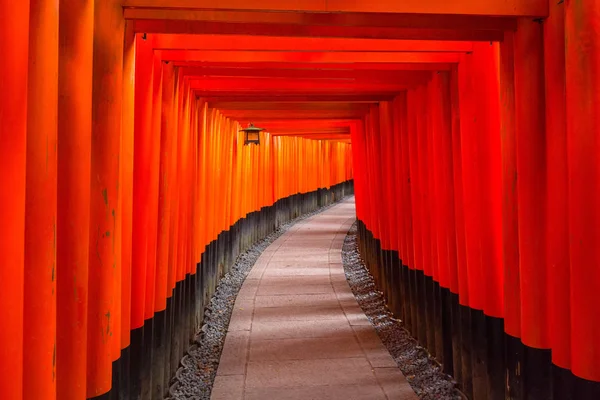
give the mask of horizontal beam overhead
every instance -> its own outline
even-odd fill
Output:
[[[349,103],[341,102],[337,103],[329,102],[296,102],[292,103],[270,102],[251,102],[247,103],[233,102],[214,102],[209,104],[210,107],[228,110],[243,110],[247,111],[256,110],[349,110],[369,111],[369,104],[355,103]]]
[[[357,118],[348,118],[321,120],[323,119],[307,119],[296,121],[273,118],[258,118],[254,119],[246,119],[238,121],[240,122],[254,122],[258,126],[270,129],[291,127],[300,128],[334,127],[346,127],[354,125],[361,120]]]
[[[243,63],[248,62],[286,62],[297,63],[301,62],[332,63],[359,63],[363,62],[378,63],[424,63],[428,62],[439,63],[457,63],[460,57],[460,53],[420,52],[339,52],[335,53],[323,52],[283,52],[261,51],[233,51],[229,52],[205,50],[157,50],[156,52],[163,61],[194,61],[235,62]]]
[[[467,52],[472,51],[474,45],[470,42],[458,41],[449,41],[370,39],[349,39],[309,37],[305,38],[253,36],[243,35],[203,35],[181,34],[156,34],[149,35],[155,49],[209,50],[254,50],[269,49],[269,51],[327,51],[331,52],[342,51],[394,52],[398,51],[421,52]]]
[[[274,79],[310,79],[315,82],[323,80],[342,80],[360,82],[387,83],[391,84],[396,83],[415,81],[423,81],[429,79],[431,75],[431,71],[392,71],[370,70],[323,70],[313,69],[309,70],[295,69],[271,69],[249,68],[214,68],[192,67],[182,67],[179,72],[184,76],[207,77],[267,78]]]
[[[228,102],[276,101],[281,102],[331,101],[332,102],[346,102],[373,103],[393,100],[395,94],[387,93],[363,93],[359,94],[353,93],[338,94],[324,93],[313,93],[309,94],[305,93],[289,93],[285,94],[277,93],[268,94],[225,92],[207,94],[195,91],[195,94],[208,102],[217,102],[221,101]]]
[[[311,12],[361,12],[368,13],[372,12],[387,13],[468,15],[515,16],[547,16],[549,3],[545,0],[463,0],[459,2],[444,0],[402,0],[380,0],[376,1],[368,0],[298,0],[294,1],[276,0],[221,0],[217,3],[213,0],[123,0],[124,7],[147,8],[152,8],[225,10],[251,10],[296,12],[300,11]]]
[[[366,27],[428,29],[454,29],[459,30],[470,29],[493,30],[516,30],[516,18],[505,17],[473,15],[420,14],[378,13],[305,13],[269,11],[267,12],[253,11],[209,10],[126,8],[123,15],[127,19],[152,20],[167,20],[213,22],[244,24],[248,23],[289,25],[296,26],[304,25],[325,26]]]
[[[204,21],[139,19],[134,21],[133,28],[135,32],[146,33],[207,34],[230,35],[241,35],[287,37],[327,37],[350,38],[390,39],[413,40],[439,40],[462,41],[502,41],[504,35],[502,30],[476,29],[446,29],[434,28],[430,29],[383,27],[326,26],[312,25],[296,25],[265,23],[232,23]]]
[[[219,68],[237,68],[242,69],[246,68],[253,69],[271,70],[292,69],[309,71],[314,70],[341,71],[356,71],[360,70],[381,71],[420,71],[424,70],[433,71],[449,70],[454,63],[375,63],[371,62],[359,63],[317,63],[301,62],[297,63],[269,62],[248,62],[242,64],[238,62],[218,62],[192,61],[184,60],[182,61],[173,61],[173,65],[177,66],[186,67]]]
[[[318,133],[323,134],[327,133],[338,134],[349,134],[350,132],[349,127],[302,127],[288,126],[286,127],[277,127],[275,128],[271,127],[270,132],[272,133],[276,132],[279,134],[295,134]]]
[[[223,115],[237,120],[244,119],[256,120],[257,119],[331,119],[354,118],[362,118],[365,114],[364,112],[352,111],[329,111],[325,112],[309,111],[300,110],[296,111],[259,111],[236,111],[220,110]]]

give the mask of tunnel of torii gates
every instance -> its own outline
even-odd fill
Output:
[[[202,319],[204,309],[218,281],[241,252],[288,220],[355,192],[361,254],[393,312],[471,399],[600,399],[600,388],[600,141],[600,0],[325,1],[227,0],[0,0],[0,285],[0,399],[163,399],[170,380]],[[251,122],[263,129],[260,145],[245,145],[241,129]]]

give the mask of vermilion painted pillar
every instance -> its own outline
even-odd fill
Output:
[[[440,223],[438,240],[439,262],[439,282],[442,287],[448,288],[456,294],[458,290],[457,280],[450,277],[456,277],[456,245],[454,219],[454,198],[453,181],[452,150],[451,109],[450,80],[450,74],[444,71],[439,73],[435,81],[439,95],[439,111],[435,137],[436,155],[439,165],[439,173],[438,182],[440,194],[438,201],[440,202]]]
[[[442,172],[440,178],[443,186],[445,207],[444,214],[444,226],[445,232],[443,236],[446,241],[447,250],[445,271],[443,273],[447,274],[448,287],[452,293],[458,294],[458,283],[456,243],[455,206],[454,173],[452,147],[452,111],[452,90],[451,86],[452,80],[450,72],[440,72],[439,87],[441,97],[440,108],[440,117],[441,119],[439,127],[441,133],[440,142],[440,151],[442,167]]]
[[[205,251],[207,243],[207,233],[205,228],[207,220],[206,205],[206,195],[207,191],[206,187],[207,177],[207,151],[208,121],[210,117],[210,113],[207,102],[203,108],[200,130],[199,157],[199,170],[198,185],[199,191],[198,202],[199,214],[198,223],[201,228],[199,232],[200,236],[199,243],[200,258],[203,259],[203,255]],[[242,167],[241,162],[242,148],[242,144],[238,142],[236,159],[238,168],[238,189],[241,193],[242,187]],[[242,204],[241,199],[237,202],[237,214],[238,219],[242,217]],[[239,142],[240,134],[237,132]]]
[[[356,208],[357,218],[364,223],[364,214],[363,210],[364,200],[362,192],[363,178],[362,172],[364,171],[364,167],[362,163],[361,155],[364,150],[364,146],[362,143],[361,132],[357,123],[350,128],[350,136],[353,144],[352,149],[354,164],[356,171],[354,180],[356,203]],[[273,180],[277,183],[277,177]],[[275,167],[275,174],[277,170]]]
[[[369,203],[370,211],[368,224],[367,226],[375,238],[380,238],[379,225],[379,213],[377,213],[373,210],[375,204],[379,204],[377,200],[377,181],[374,167],[376,158],[376,154],[373,142],[373,110],[371,109],[375,107],[374,105],[370,110],[365,119],[365,143],[367,151],[367,156],[366,161],[368,168],[368,183]]]
[[[395,214],[396,214],[396,199],[393,193],[395,189],[394,184],[393,146],[394,141],[391,123],[391,106],[390,102],[386,101],[380,103],[379,121],[380,131],[379,135],[380,139],[380,146],[381,158],[380,162],[376,164],[381,176],[381,186],[380,199],[383,207],[380,211],[382,215],[382,225],[384,225],[386,234],[382,241],[382,249],[387,250],[397,250],[397,230]]]
[[[440,224],[440,195],[438,181],[439,158],[436,157],[436,148],[437,144],[435,138],[437,135],[439,119],[439,93],[436,86],[436,76],[428,82],[426,91],[427,95],[426,105],[427,119],[427,129],[426,134],[428,139],[427,146],[428,159],[427,172],[428,179],[429,207],[430,246],[431,262],[431,272],[434,282],[439,282],[438,245],[438,235],[442,230]]]
[[[417,134],[418,91],[413,89],[408,92],[407,105],[407,113],[408,121],[407,128],[408,146],[407,146],[409,165],[409,175],[411,191],[412,222],[413,252],[413,263],[408,265],[413,269],[423,270],[423,257],[421,233],[420,204],[420,197],[419,160],[421,155],[419,152]],[[413,325],[417,322],[413,320]]]
[[[599,24],[600,18],[600,3],[596,1],[571,0],[566,3],[565,27],[566,45],[566,104],[568,174],[570,270],[571,346],[571,369],[575,375],[590,380],[600,382],[600,368],[598,364],[600,357],[600,320],[598,316],[598,293],[600,293],[600,241],[598,205],[600,201],[600,170],[598,160],[600,145],[600,136],[598,130],[600,119],[600,74],[599,50],[600,38]]]
[[[516,338],[520,337],[520,290],[515,290],[520,284],[518,230],[518,210],[516,149],[514,66],[513,33],[506,32],[504,41],[500,45],[499,74],[500,95],[502,167],[502,232],[503,254],[504,284],[504,312],[505,332]]]
[[[156,311],[163,311],[166,307],[167,284],[168,272],[169,240],[169,226],[171,218],[171,206],[169,192],[170,188],[169,186],[171,174],[170,165],[170,158],[174,133],[171,127],[172,122],[173,80],[173,68],[171,64],[165,64],[163,72],[162,98],[161,113],[161,134],[160,161],[158,215],[157,237],[156,286],[156,292],[155,305]]]
[[[481,216],[483,211],[481,207],[480,156],[480,138],[480,132],[484,131],[482,109],[477,103],[484,100],[479,98],[482,94],[477,91],[478,83],[477,66],[475,53],[463,56],[459,65],[459,82],[460,116],[461,122],[460,129],[462,174],[464,226],[466,257],[464,266],[468,284],[469,301],[468,306],[477,310],[483,310],[484,306],[483,292],[483,281],[481,258]],[[478,114],[478,118],[473,117]]]
[[[124,24],[120,2],[110,0],[95,3],[92,110],[92,143],[90,208],[88,328],[87,342],[87,397],[94,397],[108,392],[111,388],[112,370],[111,344],[113,333],[113,269],[118,261],[115,246],[116,215],[120,212],[118,205],[121,115],[123,59]]]
[[[414,268],[414,254],[413,231],[412,226],[413,222],[412,196],[412,192],[410,163],[411,155],[410,150],[408,120],[407,110],[408,92],[403,92],[398,97],[400,136],[400,151],[402,163],[402,175],[401,180],[403,192],[403,220],[405,236],[404,244],[405,250],[405,258],[404,263],[410,268]]]
[[[420,212],[419,213],[421,237],[421,247],[422,251],[421,258],[423,272],[427,277],[431,277],[433,272],[431,238],[431,206],[433,194],[430,187],[430,179],[429,174],[431,169],[429,149],[430,139],[428,133],[429,126],[428,117],[428,93],[427,86],[424,85],[417,88],[418,98],[416,105],[417,107],[416,138],[418,155],[418,174],[415,178],[419,183],[419,197],[418,199]]]
[[[392,134],[394,137],[394,143],[392,151],[393,167],[395,171],[393,186],[394,186],[394,195],[397,200],[395,207],[397,207],[396,216],[394,223],[397,230],[397,242],[396,244],[401,261],[405,266],[408,262],[406,247],[406,240],[405,221],[407,217],[406,212],[405,191],[404,182],[405,174],[403,162],[402,144],[403,114],[401,108],[404,104],[405,100],[405,91],[396,97],[392,104],[392,122],[393,120]]]
[[[462,141],[460,108],[461,108],[459,84],[459,73],[458,68],[456,65],[450,72],[450,91],[452,128],[452,156],[453,170],[454,204],[455,232],[456,240],[456,277],[458,288],[459,300],[459,304],[465,306],[469,306],[469,289],[466,259],[466,252],[463,186]]]
[[[57,333],[56,366],[58,399],[75,400],[86,398],[88,275],[89,247],[91,133],[92,125],[92,80],[94,1],[61,1],[59,20],[58,120],[58,134],[57,227],[57,277],[61,277],[57,282]],[[83,40],[71,41],[71,37],[79,37]]]
[[[177,262],[177,255],[180,236],[178,231],[179,213],[179,191],[180,171],[179,167],[181,154],[181,137],[178,133],[174,137],[171,165],[173,173],[173,180],[170,186],[171,196],[171,222],[170,231],[169,278],[168,297],[170,297],[178,279],[178,272],[179,266]],[[180,85],[179,76],[176,69],[174,78],[174,82],[173,117],[173,131],[178,132],[179,110],[181,106],[180,101]]]
[[[187,271],[186,259],[187,245],[187,222],[188,217],[187,210],[187,197],[189,189],[187,185],[187,173],[189,158],[189,128],[187,116],[187,110],[189,106],[189,99],[188,88],[186,82],[182,80],[182,105],[179,122],[180,149],[179,156],[179,183],[178,188],[179,192],[178,203],[178,211],[177,216],[178,220],[177,263],[178,272],[177,281],[184,281]],[[219,231],[220,223],[215,228],[215,238]],[[216,202],[220,206],[222,202]],[[221,212],[217,216],[222,217]],[[219,218],[219,222],[223,219]]]
[[[162,62],[157,56],[153,56],[154,68],[152,87],[153,92],[152,97],[152,124],[149,134],[151,150],[149,162],[148,222],[147,252],[146,273],[146,290],[145,297],[144,318],[149,319],[154,315],[155,309],[155,296],[157,277],[156,269],[157,253],[157,236],[159,197],[159,180],[161,149],[162,92]]]
[[[27,109],[27,88],[29,21],[29,2],[16,2],[9,0],[0,0],[0,15],[7,16],[0,25],[0,52],[2,59],[0,66],[0,151],[0,171],[2,192],[11,194],[0,196],[0,216],[3,226],[0,236],[0,279],[2,285],[0,292],[0,308],[3,313],[2,329],[0,331],[0,398],[22,399],[23,393],[23,309],[25,212]]]
[[[135,35],[132,21],[126,21],[124,48],[123,75],[123,97],[121,139],[120,185],[121,211],[121,349],[125,348],[130,345],[131,309],[131,293],[132,235],[133,182],[134,164],[134,135],[135,67]]]
[[[502,213],[501,196],[501,160],[500,115],[498,77],[498,44],[483,43],[476,45],[474,53],[477,59],[477,74],[478,78],[476,94],[476,101],[479,106],[478,113],[481,123],[479,132],[487,133],[475,138],[477,147],[480,166],[479,173],[480,192],[478,197],[479,205],[481,211],[479,228],[481,249],[481,274],[485,283],[479,287],[483,290],[484,310],[486,315],[498,318],[503,317],[503,290],[502,246],[501,217]]]
[[[56,311],[57,191],[57,137],[58,65],[58,5],[56,0],[32,0],[30,6],[29,61],[27,123],[27,149],[25,235],[24,333],[23,337],[24,375],[36,383],[23,385],[23,399],[56,399]]]
[[[153,105],[153,52],[150,38],[138,33],[136,37],[135,95],[134,144],[133,188],[132,239],[132,268],[131,309],[131,330],[142,327],[144,323],[147,285],[147,277],[150,206],[150,190],[153,137],[153,123],[152,119]]]
[[[171,149],[171,156],[169,160],[169,167],[170,175],[169,186],[170,220],[168,229],[169,233],[168,266],[167,283],[167,298],[172,297],[172,291],[175,286],[176,278],[176,261],[175,263],[177,237],[176,226],[178,206],[176,202],[178,194],[177,189],[177,184],[178,174],[177,165],[179,154],[179,137],[173,133]],[[171,117],[170,132],[177,132],[178,89],[177,69],[173,69],[173,85],[170,90],[172,90],[172,100],[169,106]]]
[[[547,282],[547,267],[545,237],[546,196],[545,117],[545,102],[542,25],[534,21],[524,19],[519,21],[518,27],[514,40],[515,80],[515,104],[516,144],[519,235],[521,309],[521,338],[524,344],[536,348],[548,348],[550,344],[550,336],[548,328],[547,285],[539,282]]]
[[[544,24],[544,43],[545,81],[546,151],[547,165],[546,254],[548,265],[549,327],[551,334],[552,359],[555,364],[563,368],[569,368],[571,363],[570,326],[570,274],[569,251],[568,177],[565,92],[566,88],[565,53],[564,5],[550,2],[550,15]]]

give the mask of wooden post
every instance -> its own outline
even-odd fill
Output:
[[[121,3],[115,0],[95,2],[92,110],[92,147],[91,170],[89,260],[88,332],[87,355],[87,397],[93,397],[106,393],[111,389],[112,373],[112,341],[114,327],[113,316],[114,275],[113,271],[120,260],[116,251],[115,234],[118,209],[121,115],[123,60],[124,26]]]
[[[23,384],[23,399],[56,399],[56,307],[57,197],[57,130],[58,86],[58,32],[59,18],[57,0],[34,0],[30,2],[29,63],[28,90],[27,149],[25,235],[25,281],[23,345],[24,374],[36,384]]]
[[[0,308],[3,313],[3,327],[0,331],[0,397],[8,399],[21,399],[23,395],[23,331],[25,210],[27,113],[27,95],[29,32],[29,1],[0,0],[0,15],[7,16],[0,25],[0,52],[2,59],[0,66],[0,160],[0,176],[2,176],[2,192],[10,194],[0,196],[0,216],[3,226],[0,237],[0,280],[3,286],[0,292]]]

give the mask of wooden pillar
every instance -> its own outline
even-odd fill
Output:
[[[160,146],[161,142],[162,94],[162,76],[161,61],[158,57],[154,56],[154,68],[152,88],[153,88],[152,101],[152,126],[150,132],[151,150],[149,163],[149,182],[148,205],[149,210],[148,215],[148,227],[146,289],[144,318],[148,319],[153,317],[155,310],[155,296],[157,276],[156,271],[157,243],[157,236],[159,197],[159,179],[161,150]]]
[[[124,48],[123,73],[123,94],[121,136],[120,180],[121,218],[121,350],[130,345],[131,309],[132,265],[132,239],[133,235],[132,228],[134,153],[134,127],[135,71],[135,35],[132,21],[126,21]]]
[[[0,52],[2,59],[0,66],[0,151],[0,171],[2,192],[11,194],[0,196],[0,216],[3,226],[0,236],[0,279],[2,286],[0,293],[0,308],[3,313],[0,335],[0,397],[8,399],[21,399],[23,395],[23,312],[25,213],[27,110],[27,95],[29,31],[29,1],[0,0],[0,15],[7,16],[0,25]]]
[[[400,151],[402,163],[402,175],[401,180],[403,191],[403,222],[405,239],[404,240],[404,250],[403,261],[406,266],[414,269],[414,251],[412,223],[413,217],[411,194],[411,181],[410,160],[411,158],[408,127],[407,103],[408,93],[404,92],[397,97],[398,102],[399,114]]]
[[[566,50],[566,129],[568,158],[569,238],[570,262],[571,368],[574,375],[600,383],[600,368],[597,363],[600,358],[600,320],[598,316],[598,293],[600,293],[600,236],[600,215],[598,211],[598,205],[600,201],[600,170],[598,160],[600,145],[600,135],[598,129],[600,121],[600,74],[599,52],[600,38],[599,22],[600,18],[600,3],[596,0],[590,1],[572,0],[566,3],[565,26]]]
[[[468,283],[468,306],[477,310],[483,310],[484,304],[482,285],[483,280],[481,260],[481,217],[482,213],[481,204],[481,181],[480,177],[481,161],[478,139],[481,131],[483,131],[483,116],[477,113],[482,111],[478,104],[479,98],[477,88],[479,84],[476,63],[475,54],[469,54],[464,56],[459,65],[460,118],[461,122],[460,129],[462,174],[465,250],[465,271]],[[480,118],[474,118],[475,114]]]
[[[545,197],[546,167],[545,150],[546,146],[545,131],[545,102],[542,25],[530,19],[521,19],[519,23],[514,42],[515,80],[515,94],[516,154],[518,177],[517,183],[518,199],[519,239],[521,307],[521,330],[523,343],[534,348],[548,348],[550,343],[547,326],[547,286],[539,283],[547,281],[547,270],[545,240],[545,214],[546,204]]]
[[[135,97],[134,148],[134,162],[132,230],[133,234],[132,245],[132,278],[131,301],[131,330],[142,327],[144,323],[147,283],[146,279],[149,231],[150,189],[150,173],[152,154],[152,132],[153,54],[152,45],[148,37],[138,33],[136,37]]]
[[[157,238],[158,236],[157,249],[157,282],[155,303],[156,311],[160,311],[165,310],[166,305],[168,268],[169,244],[169,230],[171,215],[170,188],[169,184],[171,175],[170,162],[170,158],[174,132],[171,130],[172,118],[172,107],[174,82],[173,79],[173,67],[170,65],[163,65],[164,73],[162,89],[161,120],[160,172],[159,188],[158,217]]]
[[[505,332],[512,336],[520,338],[520,290],[514,290],[520,286],[519,257],[518,228],[518,213],[516,147],[515,116],[514,58],[513,39],[513,33],[507,33],[504,40],[500,45],[500,80],[500,95],[502,166],[502,230],[505,307],[504,305]]]
[[[454,293],[458,293],[458,279],[456,267],[456,243],[454,209],[454,194],[452,152],[452,128],[450,76],[450,72],[440,72],[436,82],[439,93],[439,118],[435,140],[436,150],[436,158],[440,164],[440,175],[438,180],[441,194],[439,200],[442,204],[440,205],[441,217],[439,255],[440,271],[440,283],[442,287],[448,288]]]
[[[62,0],[59,12],[58,130],[58,144],[57,275],[57,310],[57,345],[56,354],[57,394],[57,399],[74,400],[85,398],[86,391],[88,278],[89,248],[91,135],[92,123],[92,81],[94,1]],[[81,39],[72,41],[73,36]]]
[[[466,253],[463,184],[463,180],[461,127],[461,123],[459,89],[459,76],[458,67],[454,67],[450,72],[450,91],[452,148],[452,162],[454,194],[454,210],[456,245],[456,269],[459,300],[459,305],[468,306],[469,302],[469,293],[466,260]]]
[[[58,86],[58,5],[56,0],[32,0],[30,4],[29,60],[27,122],[27,147],[25,235],[25,265],[23,351],[24,363],[24,374],[35,383],[23,385],[23,399],[56,399],[56,372],[55,367],[56,353],[56,303],[57,187],[57,130]]]
[[[546,209],[547,205],[546,190],[546,140],[543,27],[539,22],[527,18],[519,19],[517,30],[514,36],[515,110],[518,214],[521,313],[521,340],[524,345],[523,352],[523,362],[518,365],[523,384],[523,397],[530,399],[548,399],[551,395],[551,389],[548,383],[551,371],[550,334],[548,323],[548,261],[546,255]],[[510,364],[507,372],[512,373]]]
[[[118,205],[121,116],[124,28],[121,3],[115,0],[95,2],[92,110],[92,143],[90,207],[88,328],[87,359],[87,397],[94,397],[108,392],[111,388],[112,370],[111,350],[114,322],[110,320],[113,316],[114,269],[118,261],[115,246],[116,215],[120,212]]]
[[[550,3],[550,15],[544,24],[544,50],[546,101],[545,105],[546,129],[547,184],[546,235],[546,253],[548,266],[549,328],[551,335],[552,359],[555,364],[563,368],[569,368],[571,361],[570,330],[570,281],[568,209],[568,178],[565,89],[566,89],[565,52],[564,4]]]

